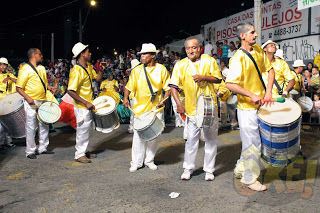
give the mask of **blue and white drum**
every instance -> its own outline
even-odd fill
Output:
[[[289,164],[294,161],[297,157],[300,151],[300,144],[301,112],[302,114],[301,107],[294,101],[286,98],[286,102],[282,103],[275,102],[271,107],[262,106],[259,110],[258,115],[259,128],[260,132],[261,140],[262,144],[261,145],[262,158],[266,161],[273,166],[285,166]]]

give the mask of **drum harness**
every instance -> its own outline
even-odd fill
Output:
[[[257,71],[261,82],[266,92],[266,87],[260,72],[255,60],[254,59],[252,55],[247,51],[242,48],[240,48],[251,60],[255,66],[255,67]],[[289,161],[288,156],[289,150],[288,152],[289,144],[290,143],[287,143],[287,147],[285,148],[287,148],[286,152],[287,150],[287,155],[285,156],[288,163]],[[277,82],[276,85],[277,86],[279,93],[280,91],[279,89],[280,88],[279,84]],[[271,142],[273,141],[272,137],[272,133],[271,136],[270,140]],[[272,132],[272,128],[271,125],[269,131]],[[287,135],[287,141],[289,141],[289,135]],[[288,131],[289,133],[289,125],[287,125]],[[259,128],[261,128],[260,125]],[[260,106],[258,109],[259,110]],[[279,86],[279,88],[278,87]]]
[[[145,65],[143,65],[144,69],[145,76],[147,81],[148,85],[151,95],[151,104],[153,102],[157,94],[157,93],[153,91],[151,84],[146,71]]]

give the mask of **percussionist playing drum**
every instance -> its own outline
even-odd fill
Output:
[[[187,117],[186,123],[185,125],[188,133],[187,140],[185,147],[184,161],[183,165],[184,171],[180,178],[184,180],[189,180],[195,167],[195,160],[199,143],[201,129],[196,125],[195,118],[196,120],[197,101],[201,94],[207,95],[211,95],[215,103],[214,118],[212,127],[203,127],[205,143],[205,152],[203,169],[206,173],[205,180],[210,181],[214,179],[215,162],[217,151],[218,118],[217,99],[214,90],[214,83],[221,83],[221,74],[217,62],[212,57],[205,54],[200,56],[200,45],[201,43],[197,37],[190,37],[185,42],[185,48],[188,57],[183,59],[175,64],[170,82],[171,92],[177,104],[177,113],[186,113]],[[179,88],[183,90],[185,94],[185,106],[184,108],[179,98],[178,92]]]
[[[25,98],[24,102],[24,106],[26,121],[25,127],[26,129],[26,156],[31,159],[36,159],[36,154],[52,154],[54,153],[46,148],[49,144],[49,126],[37,120],[36,116],[37,114],[36,110],[36,106],[40,106],[43,102],[47,100],[46,94],[48,86],[48,82],[46,73],[46,69],[40,64],[43,60],[43,56],[40,50],[36,48],[30,48],[27,53],[28,59],[29,57],[29,62],[23,65],[19,70],[18,78],[16,84],[16,88],[17,92]],[[39,148],[36,147],[35,138],[35,134],[37,125],[39,128]]]
[[[137,114],[134,115],[137,117],[143,113],[162,106],[163,100],[170,96],[170,89],[168,85],[169,79],[169,73],[164,66],[155,62],[155,57],[157,52],[155,45],[148,43],[142,45],[141,56],[141,60],[142,64],[134,68],[131,73],[127,84],[126,84],[123,103],[123,106],[129,108],[129,102],[128,97],[132,92],[134,95],[133,111]],[[138,169],[143,166],[143,163],[152,170],[156,170],[158,168],[154,163],[154,157],[157,151],[158,143],[156,139],[147,142],[142,139],[135,128],[133,133],[132,156],[131,166],[129,170],[130,172],[134,172]],[[162,110],[155,115],[162,121]],[[152,94],[147,81],[146,76],[148,76],[154,96]],[[163,99],[161,99],[163,91],[164,89],[165,93]]]
[[[260,174],[261,142],[258,121],[258,117],[257,110],[260,105],[264,105],[266,100],[271,100],[272,96],[272,90],[274,79],[274,71],[271,64],[263,50],[258,45],[254,45],[256,42],[257,34],[252,23],[241,23],[237,25],[236,35],[241,41],[241,49],[238,50],[231,59],[226,83],[226,87],[238,95],[238,108],[237,112],[240,130],[240,136],[242,143],[242,151],[241,156],[237,163],[234,173],[236,178],[241,178],[241,181],[244,185],[252,190],[259,191],[266,190],[266,186],[263,185],[257,180]],[[263,82],[253,62],[245,51],[253,56],[261,73],[268,72],[268,83],[265,89]]]
[[[82,163],[91,163],[91,160],[88,158],[95,158],[97,155],[86,151],[89,144],[90,128],[92,123],[92,119],[90,110],[96,109],[92,103],[93,99],[92,80],[95,79],[98,83],[102,78],[102,70],[99,71],[98,75],[90,64],[91,56],[88,46],[78,42],[72,49],[73,54],[77,61],[77,63],[70,72],[70,76],[68,88],[68,93],[74,100],[74,112],[76,117],[77,123],[76,140],[76,144],[75,161]]]

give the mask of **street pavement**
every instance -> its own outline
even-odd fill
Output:
[[[264,163],[266,168],[262,170],[260,181],[266,184],[269,189],[265,192],[254,192],[242,186],[238,179],[233,178],[233,168],[240,155],[241,147],[239,130],[229,131],[219,131],[218,142],[218,151],[216,163],[215,180],[211,181],[204,181],[205,174],[202,169],[204,153],[204,143],[200,142],[199,148],[196,160],[196,169],[190,181],[181,180],[185,141],[182,137],[183,129],[168,125],[162,135],[157,138],[159,142],[159,149],[155,159],[158,169],[154,171],[144,167],[133,173],[129,172],[131,156],[132,135],[127,132],[128,124],[123,124],[111,133],[105,134],[92,130],[91,143],[91,149],[99,156],[92,160],[92,164],[82,164],[74,161],[75,130],[61,123],[55,124],[56,132],[50,133],[50,144],[48,149],[55,151],[54,155],[39,155],[36,160],[27,159],[24,152],[25,146],[25,139],[15,139],[14,142],[17,146],[0,151],[0,212],[60,212],[102,212],[213,212],[319,212],[320,192],[319,174],[320,140],[319,131],[310,131],[306,130],[301,133],[301,153],[295,162],[286,167],[274,167]],[[181,193],[176,199],[168,197],[171,192]]]

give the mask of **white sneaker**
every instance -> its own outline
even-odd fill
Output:
[[[192,172],[193,174],[193,170],[185,169],[182,175],[181,174],[181,179],[184,180],[189,180],[191,177]]]
[[[130,172],[134,172],[138,170],[139,167],[135,165],[132,165],[129,170]]]
[[[157,166],[152,162],[152,163],[145,164],[148,168],[149,166],[149,169],[153,170],[157,170]]]
[[[214,173],[206,172],[205,179],[207,181],[213,181],[215,177],[213,174]]]

